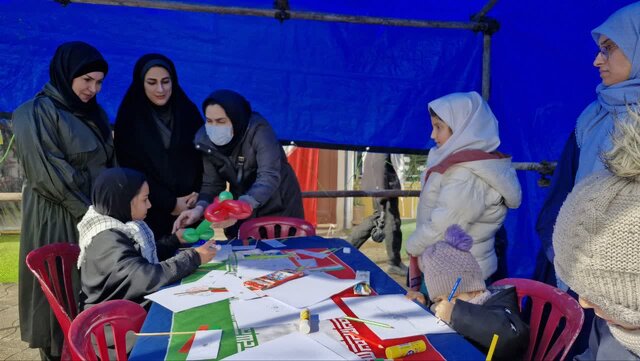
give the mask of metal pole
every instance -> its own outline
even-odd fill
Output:
[[[485,31],[489,26],[481,22],[472,21],[468,22],[456,22],[386,18],[363,16],[357,16],[327,13],[309,12],[287,11],[290,19],[308,20],[332,22],[340,22],[362,24],[427,28],[466,29],[477,31]],[[196,12],[213,13],[225,15],[236,15],[266,17],[275,18],[281,11],[276,9],[262,9],[218,6],[205,4],[193,4],[174,1],[150,0],[55,0],[64,4],[73,3],[120,6],[168,10],[178,10]]]
[[[483,33],[483,43],[482,78],[482,96],[485,101],[489,101],[491,86],[491,35],[487,33]]]
[[[489,0],[483,7],[480,11],[473,16],[472,19],[478,19],[484,17],[494,6],[497,2],[497,0]]]

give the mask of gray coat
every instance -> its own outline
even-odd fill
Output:
[[[596,316],[594,319],[593,324],[589,338],[589,345],[586,351],[573,359],[577,361],[598,360],[640,360],[640,355],[636,355],[628,350],[613,337],[605,320]]]
[[[33,277],[25,263],[26,255],[31,251],[47,244],[61,242],[77,243],[78,233],[76,226],[90,204],[90,192],[93,179],[104,169],[113,163],[113,141],[110,135],[107,140],[102,138],[98,127],[91,122],[103,122],[108,126],[106,114],[101,110],[100,117],[90,120],[82,119],[68,110],[62,97],[49,82],[36,97],[20,106],[13,114],[13,124],[18,160],[25,172],[25,180],[23,185],[22,218],[19,264],[19,313],[21,336],[33,348],[51,348],[52,355],[59,354],[61,350],[57,349],[61,342],[63,335],[37,280]]]
[[[226,182],[230,182],[230,189],[236,199],[244,194],[254,198],[258,205],[254,209],[253,217],[272,216],[284,216],[300,218],[304,218],[304,213],[300,187],[295,174],[269,123],[262,116],[254,112],[251,118],[247,129],[242,139],[229,156],[222,154],[209,139],[203,126],[195,136],[195,147],[203,152],[203,165],[204,171],[201,190],[199,194],[199,199],[211,203],[215,196],[226,189]],[[234,228],[226,231],[228,236],[235,236],[236,229],[240,222]]]

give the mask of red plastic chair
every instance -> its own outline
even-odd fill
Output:
[[[492,284],[496,286],[507,285],[515,285],[521,311],[525,303],[523,299],[527,297],[531,300],[530,341],[524,360],[554,360],[564,350],[560,359],[564,360],[569,350],[579,334],[584,321],[584,313],[578,302],[568,294],[559,289],[537,281],[526,279],[508,278],[497,281]],[[538,339],[545,304],[550,304],[551,309],[546,320],[546,326]],[[550,345],[553,336],[563,317],[565,321],[565,325],[554,343]]]
[[[61,358],[63,360],[71,360],[72,358],[69,352],[67,335],[71,322],[78,314],[77,303],[75,297],[72,279],[72,272],[76,267],[78,257],[80,250],[77,245],[69,243],[55,243],[41,247],[30,252],[26,258],[26,263],[28,267],[38,281],[65,336]]]
[[[257,240],[279,238],[306,236],[315,236],[316,234],[314,226],[303,219],[290,217],[268,216],[266,217],[261,217],[248,220],[241,224],[238,237],[243,240],[243,244],[247,245],[249,236]]]
[[[107,337],[105,330],[105,326],[109,325],[111,330],[113,345],[115,349],[116,360],[121,361],[127,360],[127,351],[126,336],[128,331],[139,332],[146,317],[146,311],[139,304],[126,300],[112,300],[94,306],[82,312],[72,321],[68,336],[70,347],[76,357],[81,360],[97,361],[98,359],[104,361],[110,359]],[[96,354],[96,347],[99,354]],[[94,339],[96,344],[94,349]]]

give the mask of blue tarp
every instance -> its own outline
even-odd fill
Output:
[[[282,23],[270,18],[79,4],[61,5],[49,0],[3,0],[0,4],[0,111],[9,112],[35,94],[48,79],[48,63],[59,42],[82,39],[96,46],[110,63],[110,70],[98,99],[113,119],[130,79],[134,62],[143,53],[161,52],[175,61],[184,90],[198,105],[209,92],[219,88],[231,88],[245,95],[274,126],[280,139],[332,147],[379,147],[423,151],[433,145],[429,139],[430,127],[425,103],[452,91],[481,90],[482,35],[468,30],[414,28],[291,20]],[[504,152],[513,154],[515,161],[555,160],[580,111],[595,98],[594,90],[600,79],[591,64],[597,50],[589,31],[604,21],[609,14],[632,1],[563,1],[542,0],[538,1],[500,1],[488,15],[498,20],[501,28],[493,37],[491,106],[499,120]],[[485,4],[482,0],[419,0],[396,3],[377,0],[329,1],[289,0],[292,10],[413,19],[466,21]],[[539,243],[532,230],[546,190],[537,187],[535,173],[520,172],[525,202],[519,210],[510,213],[507,223],[510,240],[510,273],[514,276],[530,276]],[[271,9],[272,0],[184,0],[182,2]]]

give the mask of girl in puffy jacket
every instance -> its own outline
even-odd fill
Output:
[[[410,274],[410,286],[415,289],[420,284],[415,265],[417,259],[427,248],[443,238],[446,229],[453,224],[457,224],[474,239],[470,252],[480,265],[485,281],[497,271],[497,259],[494,247],[495,233],[503,224],[508,208],[518,208],[521,202],[521,188],[509,156],[496,151],[500,144],[498,123],[489,106],[477,92],[463,93],[453,93],[428,103],[433,129],[431,136],[437,144],[429,152],[417,214],[416,229],[408,239],[406,245],[407,252],[412,256],[414,275]]]

